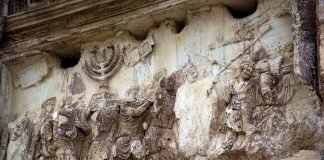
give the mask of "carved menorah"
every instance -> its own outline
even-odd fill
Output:
[[[99,46],[95,46],[93,51],[91,51],[93,54],[89,62],[86,59],[83,68],[86,74],[91,78],[100,82],[101,86],[117,72],[120,68],[123,63],[123,58],[124,54],[123,50],[119,47],[118,46],[116,50],[116,47],[111,45],[107,47],[105,47],[101,52],[98,47]]]

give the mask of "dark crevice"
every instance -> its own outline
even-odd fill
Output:
[[[239,19],[244,18],[248,16],[253,14],[257,9],[258,4],[256,1],[253,5],[253,6],[246,10],[241,10],[235,9],[229,6],[226,6],[226,7],[232,16],[234,18],[235,18]]]
[[[73,67],[78,64],[78,63],[80,59],[81,55],[80,53],[76,53],[76,54],[65,56],[64,55],[60,56],[61,62],[61,68],[66,69],[72,67]]]
[[[176,33],[180,33],[184,28],[186,24],[185,25],[185,21],[177,21],[176,24]]]
[[[136,40],[142,41],[146,39],[148,35],[148,33],[150,32],[146,31],[142,34],[132,34],[135,36]]]

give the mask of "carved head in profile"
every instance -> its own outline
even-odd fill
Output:
[[[266,100],[267,102],[271,102],[272,99],[274,94],[274,90],[275,86],[277,86],[278,85],[276,77],[272,74],[268,72],[266,73],[261,74],[260,79],[261,90],[261,94],[265,101]]]
[[[54,97],[47,99],[42,105],[42,117],[44,117],[48,116],[52,114],[54,110],[56,102],[56,97]]]
[[[242,80],[249,80],[251,78],[252,74],[252,73],[254,70],[254,64],[250,62],[242,62],[240,65],[239,69],[240,73],[240,78],[241,76]]]

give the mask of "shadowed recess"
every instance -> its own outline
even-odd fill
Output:
[[[258,4],[256,0],[248,9],[242,10],[237,9],[230,6],[226,5],[226,7],[232,16],[234,18],[238,18],[238,19],[246,17],[253,14],[257,9],[257,6]]]
[[[74,54],[73,55],[61,56],[60,55],[61,62],[61,66],[63,69],[67,69],[68,68],[73,67],[78,64],[79,60],[80,60],[81,54],[80,52]]]

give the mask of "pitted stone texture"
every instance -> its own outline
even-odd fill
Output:
[[[324,155],[320,153],[315,151],[306,150],[302,150],[298,152],[291,157],[283,159],[280,160],[322,160],[324,157]]]
[[[187,82],[182,86],[178,89],[176,101],[174,110],[176,115],[177,121],[177,135],[179,150],[187,156],[191,156],[195,155],[199,153],[205,154],[209,140],[210,125],[212,116],[212,102],[207,96],[207,91],[210,87],[213,81],[209,78],[197,81],[191,84]]]

